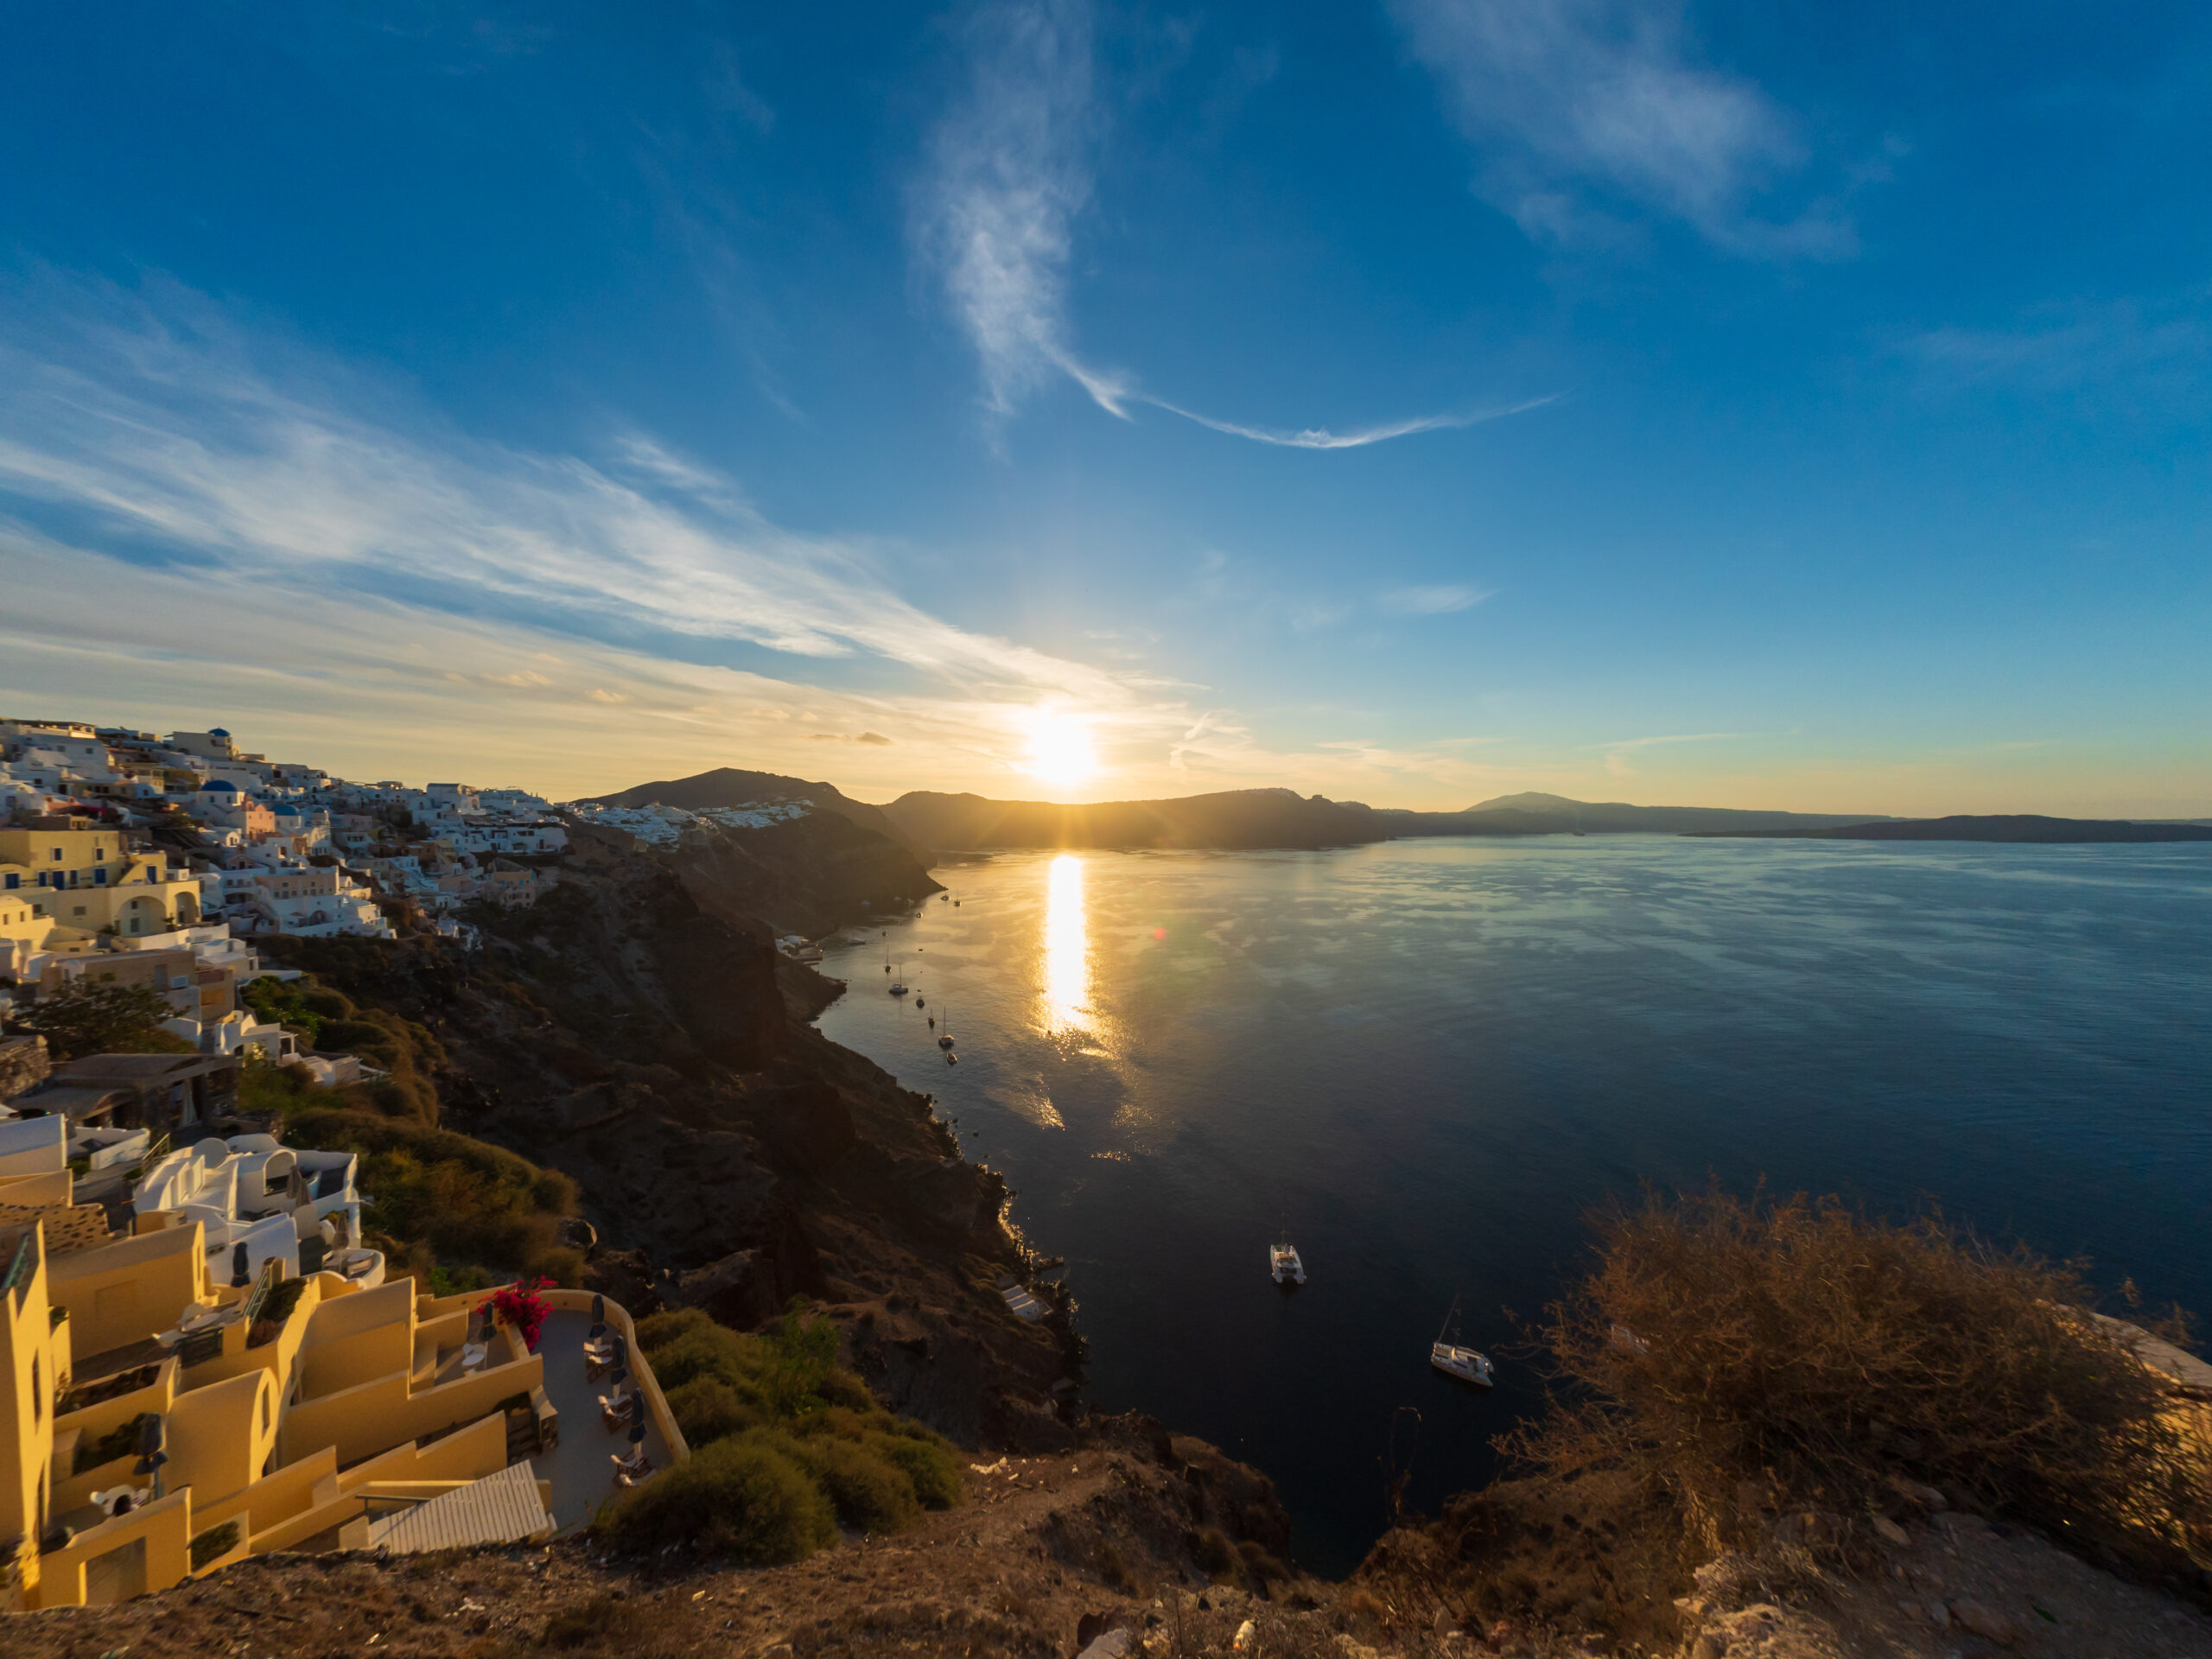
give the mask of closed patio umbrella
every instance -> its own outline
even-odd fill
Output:
[[[166,1428],[165,1416],[149,1413],[142,1425],[139,1438],[139,1459],[134,1468],[138,1475],[153,1477],[153,1491],[156,1497],[163,1496],[160,1469],[168,1459],[165,1451]]]
[[[628,1349],[626,1338],[618,1332],[614,1336],[614,1364],[610,1377],[613,1383],[620,1384],[627,1379]]]
[[[603,1295],[594,1294],[591,1306],[591,1325],[588,1333],[588,1338],[595,1339],[605,1334],[607,1328],[605,1321],[605,1304]]]
[[[249,1270],[249,1252],[246,1242],[241,1239],[234,1245],[232,1262],[232,1272],[231,1283],[233,1287],[246,1287],[251,1284],[251,1275]]]
[[[641,1446],[646,1437],[645,1408],[641,1392],[633,1390],[630,1397],[629,1405],[632,1425],[627,1438],[634,1446]]]

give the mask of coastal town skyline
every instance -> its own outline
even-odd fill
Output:
[[[560,800],[728,765],[824,780],[870,802],[921,789],[1079,802],[1267,787],[1433,810],[1533,790],[1581,799],[1895,815],[2212,816],[2203,428],[2212,346],[2195,175],[2212,26],[2187,7],[2143,8],[2089,37],[2060,13],[1777,18],[1732,7],[1408,0],[1301,16],[1236,10],[1179,19],[1070,1],[847,18],[382,16],[22,18],[5,74],[0,422],[0,709],[15,718],[252,731],[256,746],[359,778],[489,777]]]

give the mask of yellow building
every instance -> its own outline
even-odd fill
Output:
[[[0,922],[0,938],[27,940],[33,950],[48,948],[42,941],[57,929],[93,936],[111,929],[120,938],[145,937],[200,922],[200,884],[162,852],[127,850],[119,831],[74,828],[63,830],[0,830],[0,912],[13,912],[27,906],[32,914],[18,923]]]
[[[594,1300],[582,1292],[543,1292],[553,1310],[536,1352],[509,1325],[486,1329],[478,1311],[489,1291],[443,1298],[419,1295],[411,1278],[367,1288],[334,1271],[285,1277],[283,1261],[268,1259],[250,1283],[223,1284],[211,1267],[206,1223],[181,1209],[137,1213],[128,1234],[109,1235],[99,1205],[61,1202],[70,1180],[60,1136],[26,1120],[0,1190],[0,1611],[116,1602],[266,1551],[512,1541],[582,1522],[619,1488],[609,1462],[629,1449],[624,1414],[603,1418],[584,1348]],[[659,1466],[689,1454],[649,1367],[632,1344],[627,1363],[646,1416],[645,1457]],[[283,1210],[287,1196],[264,1147],[239,1154],[254,1176],[251,1203]],[[606,1325],[632,1337],[626,1313],[604,1304]],[[312,1196],[298,1199],[301,1227],[316,1224]]]

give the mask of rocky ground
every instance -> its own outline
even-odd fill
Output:
[[[1093,1659],[1181,1659],[1243,1653],[1277,1659],[1557,1659],[1613,1653],[1710,1659],[2201,1659],[2212,1653],[2212,1619],[2162,1593],[2120,1582],[2039,1540],[1955,1515],[1910,1526],[1866,1573],[1840,1577],[1786,1546],[1710,1564],[1649,1643],[1563,1634],[1525,1619],[1484,1618],[1421,1573],[1373,1564],[1347,1585],[1324,1584],[1291,1572],[1279,1559],[1287,1523],[1262,1476],[1143,1419],[1096,1421],[1079,1448],[1046,1457],[998,1456],[969,1464],[967,1502],[903,1535],[855,1538],[798,1565],[744,1569],[674,1551],[644,1561],[612,1557],[587,1535],[544,1547],[388,1558],[359,1554],[267,1557],[122,1606],[23,1615],[6,1625],[9,1659],[281,1659],[341,1654],[486,1659],[550,1651],[589,1659],[919,1654],[1002,1659],[1067,1659],[1107,1637]]]
[[[2123,1582],[2031,1534],[1997,1529],[1975,1516],[1948,1514],[1892,1529],[1869,1569],[1847,1578],[1826,1572],[1785,1550],[1764,1560],[1726,1555],[1698,1572],[1698,1588],[1681,1605],[1689,1629],[1682,1651],[1698,1659],[1853,1659],[1879,1655],[1904,1659],[2075,1659],[2078,1656],[2111,1656],[2116,1659],[2201,1659],[2212,1653],[2212,1617],[2163,1592]]]

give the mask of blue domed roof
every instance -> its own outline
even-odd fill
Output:
[[[211,729],[207,734],[212,737],[229,738],[231,734],[226,729],[218,728]]]
[[[237,792],[237,786],[227,779],[216,779],[203,785],[203,792],[216,792],[220,791]]]

